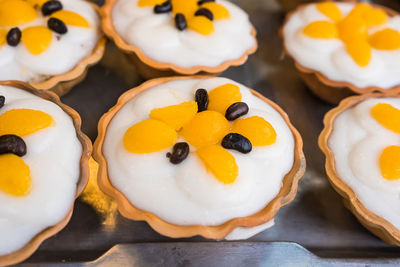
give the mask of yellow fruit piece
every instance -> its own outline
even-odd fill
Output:
[[[6,193],[16,197],[20,197],[28,195],[30,191],[31,186],[30,169],[21,158],[13,154],[4,154],[0,156],[0,190]]]
[[[352,17],[356,16],[361,18],[365,16],[365,14],[371,11],[372,9],[372,8],[369,4],[363,3],[359,3],[354,6],[354,7],[350,12],[348,15],[348,17]]]
[[[6,37],[8,32],[6,32],[8,31],[4,29],[0,29],[0,46],[1,46],[6,43]]]
[[[379,103],[372,107],[371,110],[371,116],[377,121],[384,127],[396,133],[400,134],[400,110],[387,103]]]
[[[400,147],[398,146],[389,146],[384,149],[380,157],[379,162],[380,168],[382,175],[385,179],[391,180],[395,180],[400,178]]]
[[[221,182],[225,184],[230,184],[234,182],[238,176],[239,171],[234,157],[225,149],[218,145],[213,145],[211,146],[204,147],[197,150],[197,154],[202,161],[205,166],[206,166],[207,170],[211,171],[216,178]]]
[[[190,18],[187,21],[188,28],[200,34],[205,35],[211,35],[214,31],[214,26],[211,20],[203,16],[194,16]]]
[[[230,18],[230,14],[229,12],[223,5],[215,3],[216,2],[207,2],[203,4],[202,3],[201,8],[205,8],[209,10],[213,13],[214,19],[215,20],[229,19]]]
[[[78,14],[74,12],[65,10],[61,10],[52,14],[51,17],[56,18],[62,21],[67,25],[80,27],[84,27],[88,28],[90,26],[88,22],[85,18]]]
[[[36,110],[26,109],[13,109],[3,113],[0,117],[0,135],[11,134],[16,135],[22,137],[31,134],[48,127],[54,123],[53,118],[48,114],[44,112]]]
[[[316,21],[307,25],[303,30],[304,34],[308,36],[313,38],[328,39],[338,38],[338,33],[337,28],[335,24],[327,21]]]
[[[192,120],[187,124],[185,125],[180,133],[182,137],[188,141],[191,144],[197,148],[216,144],[220,142],[224,136],[228,133],[229,129],[229,123],[224,116],[217,112],[208,110],[196,114]]]
[[[38,55],[42,53],[48,49],[52,41],[52,33],[48,28],[41,26],[32,26],[34,27],[29,27],[23,30],[21,40],[29,51],[31,53],[34,55]]]
[[[170,127],[166,124],[160,121],[151,119],[142,121],[130,127],[126,132],[124,136],[123,141],[126,150],[132,153],[136,153],[140,154],[157,152],[171,147],[174,145],[178,137],[176,132]]]
[[[339,38],[344,42],[352,41],[355,39],[366,39],[368,35],[367,26],[365,22],[361,17],[357,16],[349,16],[344,19],[339,22],[338,22],[337,26],[339,35]]]
[[[44,3],[48,1],[49,0],[25,0],[33,6],[37,6],[41,7]]]
[[[163,3],[164,2],[166,1],[164,0],[139,0],[137,5],[140,7],[145,7],[158,5]]]
[[[276,141],[277,134],[271,124],[261,117],[257,116],[252,116],[252,117],[241,119],[236,120],[233,125],[231,132],[234,133],[238,133],[244,136],[249,139],[253,146],[266,146],[274,144]]]
[[[372,50],[371,46],[367,42],[363,40],[356,39],[346,43],[346,49],[349,54],[353,59],[360,67],[364,67],[368,65],[371,60],[372,54]]]
[[[219,112],[225,116],[226,111],[229,107],[231,105],[237,102],[240,102],[242,98],[239,87],[233,84],[225,84],[214,89],[209,92],[209,103],[208,108],[209,110],[213,110]]]
[[[25,1],[21,0],[4,0],[0,2],[0,26],[16,26],[30,22],[37,18],[37,12],[32,5]]]
[[[342,14],[340,10],[335,3],[329,1],[327,2],[322,2],[317,4],[317,9],[323,14],[331,19],[336,22],[342,19]]]
[[[186,18],[189,18],[193,16],[199,7],[198,8],[197,0],[171,0],[172,8],[172,12],[175,14],[180,13],[184,14]]]
[[[368,26],[378,26],[384,24],[388,22],[388,16],[383,10],[377,9],[371,9],[364,14],[364,19],[366,22]]]
[[[163,108],[153,109],[148,117],[155,120],[159,120],[165,123],[172,128],[178,131],[186,124],[191,121],[198,111],[198,107],[196,101],[189,101],[176,105],[168,106]]]
[[[398,31],[391,29],[387,28],[382,30],[375,33],[369,37],[369,42],[373,48],[383,50],[395,50],[400,49],[400,34]]]

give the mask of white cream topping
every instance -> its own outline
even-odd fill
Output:
[[[328,78],[334,81],[350,83],[360,88],[372,86],[377,86],[386,89],[396,86],[400,84],[400,66],[398,63],[400,59],[400,50],[386,51],[382,50],[372,49],[372,55],[371,62],[365,67],[360,67],[347,52],[344,43],[338,39],[319,39],[309,37],[303,33],[303,29],[311,22],[321,20],[332,21],[317,9],[316,4],[311,4],[293,14],[283,29],[284,43],[286,49],[300,65],[318,71]],[[390,18],[387,24],[376,27],[370,28],[370,34],[375,33],[378,29],[389,28],[400,31],[400,16],[395,16]],[[336,3],[344,16],[348,14],[355,5],[352,3]]]
[[[146,56],[158,62],[169,63],[186,68],[197,66],[215,67],[227,61],[240,58],[244,53],[255,45],[255,41],[251,34],[252,30],[252,26],[246,13],[234,4],[224,0],[217,0],[217,3],[222,5],[230,12],[230,19],[218,20],[213,21],[215,32],[211,35],[206,36],[189,29],[180,32],[176,27],[172,13],[160,14],[155,14],[152,7],[137,7],[138,0],[119,0],[116,4],[112,13],[112,17],[114,26],[119,35],[128,43],[141,49]]]
[[[22,42],[15,48],[6,44],[0,46],[0,80],[17,80],[35,83],[48,79],[49,77],[65,73],[71,70],[82,60],[91,54],[99,39],[99,19],[97,14],[92,5],[85,1],[81,0],[60,0],[63,6],[63,10],[73,11],[86,19],[91,26],[88,28],[67,25],[68,33],[60,35],[54,32],[50,47],[41,54],[37,55],[31,54]],[[48,17],[43,17],[40,11],[38,14],[38,18],[32,22],[18,26],[22,30],[27,27],[32,26],[43,26],[47,27],[47,21]]]
[[[0,255],[8,254],[16,251],[26,245],[32,238],[43,230],[60,222],[68,213],[73,205],[77,182],[80,176],[80,160],[82,152],[82,147],[79,141],[71,118],[56,104],[19,89],[8,87],[0,86],[0,95],[6,96],[6,105],[0,109],[0,115],[9,110],[24,108],[43,111],[52,116],[55,123],[54,125],[34,133],[23,138],[27,147],[27,154],[22,158],[30,168],[32,183],[31,191],[26,197],[13,197],[0,190]]]
[[[352,188],[367,209],[390,222],[396,227],[400,229],[400,180],[388,180],[383,177],[380,170],[379,161],[379,157],[385,148],[392,145],[400,145],[400,135],[397,134],[385,128],[374,119],[371,115],[371,108],[378,103],[387,103],[400,110],[400,98],[371,98],[345,111],[338,116],[334,122],[333,131],[328,142],[329,147],[334,154],[336,171],[339,177],[348,185]]]
[[[108,127],[103,147],[103,152],[107,161],[110,180],[115,187],[122,192],[135,207],[148,211],[171,223],[181,225],[219,225],[231,219],[251,215],[261,210],[278,194],[282,185],[282,179],[292,168],[294,157],[294,138],[287,124],[277,111],[260,99],[256,97],[244,86],[225,78],[179,80],[172,81],[152,88],[140,94],[125,104],[114,117]],[[165,154],[172,149],[148,154],[136,154],[130,153],[124,148],[122,140],[127,129],[134,124],[146,119],[152,109],[177,104],[194,99],[195,91],[201,87],[209,91],[225,83],[233,83],[239,86],[242,96],[242,101],[249,105],[251,111],[244,117],[260,116],[271,123],[277,134],[277,139],[275,144],[263,147],[253,147],[253,151],[248,154],[243,154],[232,150],[228,151],[234,156],[239,169],[239,176],[233,184],[226,185],[218,181],[212,173],[208,172],[195,153],[195,149],[191,146],[191,152],[184,162],[178,165],[171,164]]]

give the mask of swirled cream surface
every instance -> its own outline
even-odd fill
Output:
[[[353,3],[337,3],[323,4],[310,4],[299,9],[291,15],[283,28],[284,46],[299,65],[319,72],[328,78],[334,81],[351,83],[359,88],[374,86],[386,89],[396,86],[400,84],[400,67],[398,63],[400,59],[400,15],[390,17],[378,8],[373,8],[365,4],[357,5]]]
[[[147,90],[130,100],[117,112],[108,126],[102,150],[107,162],[109,178],[114,187],[121,191],[135,207],[152,213],[168,222],[179,225],[219,225],[233,218],[249,216],[263,209],[280,191],[283,177],[292,169],[294,157],[294,138],[289,127],[279,113],[272,107],[252,94],[249,89],[242,85],[225,78],[214,78],[210,79],[194,79],[170,81]],[[217,94],[212,91],[227,85],[231,88],[237,88],[241,95],[241,101],[249,105],[249,113],[237,120],[257,117],[261,120],[267,121],[276,133],[276,138],[271,144],[260,146],[249,137],[253,144],[253,150],[247,154],[231,149],[223,149],[218,138],[216,146],[210,145],[213,149],[210,155],[203,151],[200,158],[200,150],[205,148],[194,141],[193,136],[204,131],[197,123],[190,135],[188,128],[192,127],[197,117],[183,126],[183,130],[177,131],[178,137],[175,142],[189,142],[190,152],[186,159],[178,164],[172,164],[166,155],[171,152],[172,146],[153,153],[131,153],[126,149],[125,138],[131,127],[149,119],[149,114],[154,119],[152,110],[194,100],[196,91],[201,87],[209,92],[210,102],[207,111],[199,112],[194,116],[205,116],[218,113],[211,110],[215,107],[213,100]],[[232,97],[231,93],[222,95],[222,100]],[[207,127],[207,123],[214,119],[210,116],[202,126]],[[236,165],[235,175],[231,176],[232,165]],[[153,135],[153,133],[146,131],[147,135]],[[212,161],[206,161],[215,156]],[[220,157],[225,157],[222,161]]]
[[[10,87],[0,86],[0,95],[5,97],[5,104],[0,110],[0,118],[1,122],[0,131],[3,134],[10,131],[14,133],[15,128],[20,132],[26,131],[26,125],[21,125],[13,120],[11,116],[17,117],[19,112],[25,112],[32,123],[32,133],[21,136],[26,145],[27,151],[26,155],[19,157],[10,154],[0,155],[0,168],[6,168],[7,173],[11,176],[13,183],[7,183],[8,176],[4,176],[4,169],[2,171],[0,185],[0,255],[5,255],[17,251],[26,245],[32,238],[45,229],[56,224],[66,217],[73,204],[78,180],[80,176],[80,162],[82,147],[79,141],[71,118],[58,105],[22,90]],[[18,179],[23,169],[29,172],[29,184],[26,188],[27,181]],[[40,125],[49,114],[51,118],[51,124],[40,130]],[[42,112],[42,118],[36,118],[38,111]],[[8,125],[3,125],[6,120]],[[7,157],[11,155],[13,160]],[[24,187],[25,191],[18,187]]]
[[[221,19],[214,18],[212,23],[203,17],[201,18],[206,21],[201,21],[196,24],[200,29],[206,24],[211,23],[214,29],[212,33],[202,34],[189,28],[185,30],[181,31],[175,25],[173,12],[158,14],[154,13],[154,6],[145,6],[143,7],[138,5],[139,0],[120,0],[115,4],[112,14],[113,24],[118,34],[128,43],[137,47],[148,57],[156,61],[164,63],[170,63],[181,67],[188,68],[198,66],[216,67],[227,61],[239,59],[248,50],[256,45],[255,39],[252,35],[252,26],[246,13],[234,4],[224,0],[218,0],[215,2],[227,10],[229,17]],[[176,0],[171,3],[186,5],[186,2],[193,2],[197,9],[197,1],[191,0]],[[186,15],[186,19],[189,20],[189,16],[193,16],[196,10],[194,10]]]
[[[0,80],[17,80],[35,83],[43,81],[53,76],[69,72],[82,60],[91,54],[99,39],[99,17],[91,4],[82,0],[60,0],[63,6],[62,10],[57,11],[47,16],[43,16],[40,6],[47,1],[34,0],[30,1],[20,0],[3,0],[0,4],[0,12],[22,12],[12,8],[17,4],[19,8],[23,7],[25,11],[19,20],[3,21],[0,17]],[[8,44],[6,37],[10,29],[16,27],[18,27],[22,33],[21,40],[16,47]],[[62,34],[53,30],[48,27],[48,20],[54,17],[61,20],[67,28],[67,32]]]
[[[400,190],[400,178],[397,172],[400,158],[396,153],[400,144],[400,133],[386,127],[387,123],[382,124],[381,121],[394,122],[398,121],[400,112],[400,98],[372,98],[364,101],[357,105],[342,112],[335,120],[333,126],[333,130],[328,142],[328,146],[333,153],[336,171],[338,175],[348,186],[352,188],[365,207],[374,213],[390,222],[396,227],[400,229],[400,202],[399,198]]]

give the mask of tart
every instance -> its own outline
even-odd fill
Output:
[[[147,78],[176,75],[210,74],[217,75],[231,66],[237,66],[243,64],[247,59],[249,54],[253,53],[257,50],[256,32],[249,20],[247,14],[233,3],[225,0],[210,1],[184,0],[109,0],[102,9],[102,27],[106,35],[112,39],[119,48],[125,52],[136,65],[141,75]]]
[[[345,204],[363,225],[373,233],[389,244],[400,245],[400,218],[399,213],[400,171],[400,127],[400,97],[393,93],[373,93],[350,97],[341,102],[338,107],[328,112],[324,119],[325,127],[319,138],[319,145],[326,157],[326,170],[331,183],[337,192],[344,198]]]
[[[59,98],[52,92],[39,91],[27,84],[20,82],[0,82],[0,221],[0,266],[14,264],[22,261],[29,257],[39,246],[44,240],[54,235],[63,229],[69,221],[72,214],[74,202],[83,190],[87,183],[89,174],[89,167],[88,163],[92,148],[90,140],[80,131],[81,119],[77,112],[60,102]]]
[[[302,139],[285,114],[276,104],[244,86],[226,78],[213,78],[202,76],[156,78],[124,93],[116,105],[100,119],[98,130],[99,135],[95,143],[94,157],[99,163],[98,183],[101,190],[116,200],[121,214],[129,219],[145,221],[160,234],[175,238],[199,235],[211,239],[242,239],[247,238],[273,225],[273,220],[280,207],[292,201],[297,191],[298,182],[305,170],[305,160],[302,150]]]
[[[322,3],[303,5],[287,15],[286,20],[281,30],[286,54],[292,58],[303,79],[312,91],[323,100],[333,103],[337,103],[342,99],[350,95],[370,93],[375,91],[382,92],[400,92],[400,70],[397,66],[400,58],[400,16],[395,12],[385,7],[363,3],[349,2],[320,2]]]
[[[0,80],[14,80],[28,82],[37,89],[53,91],[60,95],[65,94],[76,84],[84,79],[88,67],[98,62],[103,55],[105,47],[105,39],[100,31],[100,23],[96,5],[82,0],[1,0],[0,5]]]

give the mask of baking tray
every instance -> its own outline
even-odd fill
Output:
[[[334,106],[323,102],[312,95],[301,80],[291,62],[282,56],[281,42],[277,34],[284,17],[284,12],[275,0],[235,0],[239,5],[248,12],[258,31],[259,49],[244,66],[232,68],[221,75],[235,80],[249,87],[257,90],[280,105],[287,113],[303,137],[305,154],[307,159],[307,171],[300,183],[298,194],[293,202],[279,211],[275,226],[243,242],[215,242],[198,237],[183,239],[171,239],[157,234],[145,222],[134,222],[124,218],[119,214],[113,201],[99,192],[93,179],[82,197],[76,201],[74,214],[68,226],[58,234],[43,243],[37,252],[28,259],[22,266],[217,266],[269,265],[290,266],[333,266],[400,265],[400,248],[385,244],[361,226],[355,218],[344,206],[340,197],[330,186],[324,170],[324,158],[317,145],[317,138],[323,126],[322,121],[324,114]],[[105,57],[100,64],[90,69],[86,79],[61,99],[81,114],[83,121],[83,131],[94,141],[97,134],[97,123],[102,114],[112,107],[123,92],[144,82],[138,76],[134,67],[126,62],[124,58],[113,45],[109,43]],[[399,2],[386,0],[385,4],[399,7]]]

